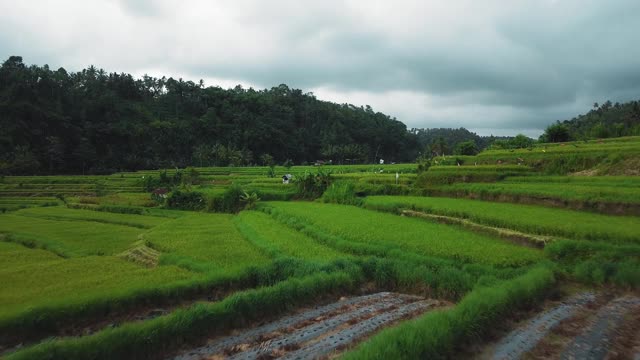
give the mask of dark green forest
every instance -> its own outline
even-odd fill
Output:
[[[337,163],[366,163],[382,158],[388,161],[413,161],[419,152],[417,137],[409,132],[402,122],[366,107],[320,101],[311,94],[283,85],[263,90],[245,89],[239,86],[228,90],[180,79],[145,77],[138,79],[123,73],[108,73],[92,66],[79,72],[68,72],[62,68],[53,71],[47,66],[25,65],[21,57],[12,56],[0,67],[0,170],[6,174],[67,173],[108,173],[116,171],[170,167],[244,165],[291,161],[295,164],[311,163],[319,159],[330,159]]]
[[[92,66],[77,72],[67,72],[63,67],[52,71],[48,66],[26,65],[21,56],[12,56],[0,66],[0,174],[26,175],[80,173],[103,174],[117,171],[195,166],[236,166],[282,164],[312,164],[317,160],[332,161],[336,164],[377,162],[381,158],[388,162],[405,162],[446,153],[473,154],[493,144],[503,146],[518,138],[482,137],[465,129],[408,129],[401,121],[367,107],[318,100],[313,94],[283,85],[264,90],[246,89],[238,86],[230,90],[175,78],[134,77],[125,73],[110,73]],[[605,103],[574,119],[551,125],[541,140],[551,141],[640,134],[638,101],[624,104]]]
[[[569,120],[559,121],[549,126],[539,140],[542,142],[561,142],[575,140],[579,140],[640,135],[640,101],[632,101],[624,103],[613,103],[608,100],[601,104],[594,103],[592,109],[585,114],[580,115]]]

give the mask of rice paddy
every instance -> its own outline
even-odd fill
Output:
[[[638,139],[623,138],[618,141],[543,146],[511,152],[492,150],[474,157],[458,157],[462,164],[436,164],[419,175],[415,164],[326,166],[322,170],[333,182],[320,200],[301,199],[296,178],[321,179],[317,168],[311,166],[196,168],[189,183],[151,183],[148,179],[180,179],[177,169],[83,176],[3,177],[0,182],[0,328],[0,354],[9,359],[55,359],[170,358],[197,348],[208,341],[253,332],[257,322],[266,325],[298,316],[300,308],[348,309],[339,303],[395,291],[412,304],[438,304],[439,310],[398,310],[410,305],[382,306],[367,318],[354,308],[335,330],[340,334],[366,334],[366,342],[351,341],[330,350],[345,358],[456,358],[465,346],[482,346],[491,338],[501,337],[492,324],[507,322],[518,311],[535,309],[553,294],[571,293],[573,286],[598,293],[635,294],[640,286],[640,235],[638,178],[633,176],[584,176],[546,175],[550,167],[537,162],[544,157],[562,158],[601,159],[603,152],[618,151],[622,158],[636,154]],[[217,355],[232,356],[237,352],[277,358],[297,355],[295,347],[273,347],[228,348]],[[197,211],[168,208],[162,188],[170,195],[179,190],[187,201],[203,202]],[[543,248],[534,248],[498,235],[503,230],[547,238]],[[479,224],[472,228],[437,218],[403,216],[406,210]],[[295,327],[283,327],[278,339],[293,341],[285,334],[306,334],[304,328],[316,326],[308,322]],[[326,355],[321,336],[311,342],[295,345]],[[241,211],[230,213],[214,212],[216,202],[227,201]],[[382,319],[389,322],[389,329],[365,331],[366,325]],[[281,176],[288,173],[295,175],[291,183],[283,184]],[[338,313],[326,313],[328,324],[338,318]],[[477,230],[486,227],[498,232]]]

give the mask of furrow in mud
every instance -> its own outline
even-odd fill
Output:
[[[610,302],[599,310],[584,332],[575,338],[564,351],[561,356],[562,359],[605,359],[615,338],[617,328],[623,324],[625,316],[630,313],[640,311],[640,298],[632,296],[625,296],[616,299]]]
[[[214,339],[206,345],[183,353],[172,358],[176,360],[194,360],[218,354],[222,357],[225,353],[229,355],[251,348],[251,344],[259,344],[282,335],[305,327],[305,322],[312,324],[316,322],[321,322],[325,319],[329,319],[342,313],[348,313],[356,309],[374,304],[384,304],[390,301],[418,301],[419,297],[383,292],[369,295],[351,298],[285,317],[279,320],[250,329],[244,330],[237,334],[220,338]]]
[[[523,326],[513,331],[500,341],[496,347],[491,357],[493,359],[517,359],[521,358],[523,354],[531,350],[556,326],[563,320],[572,316],[587,304],[595,300],[595,294],[587,292],[572,297],[561,304],[551,309],[536,316],[530,320]]]
[[[388,311],[404,304],[404,303],[418,300],[418,298],[401,296],[383,298],[371,304],[364,305],[345,313],[339,314],[330,318],[317,322],[309,324],[301,323],[302,327],[296,330],[254,345],[252,348],[230,357],[229,359],[238,360],[246,360],[264,357],[271,357],[271,354],[277,353],[279,349],[288,349],[292,347],[297,347],[297,344],[306,342],[337,330],[342,326],[352,322],[356,322],[365,317],[382,312]]]
[[[372,333],[393,322],[412,315],[423,312],[436,305],[431,301],[419,301],[412,303],[403,305],[390,311],[384,312],[359,322],[353,325],[313,342],[313,343],[300,346],[297,350],[285,354],[280,358],[285,359],[312,359],[321,358],[335,351],[343,348],[363,337]]]

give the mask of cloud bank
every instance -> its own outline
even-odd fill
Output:
[[[600,1],[596,0],[450,1],[248,1],[164,0],[18,1],[0,0],[0,59],[21,54],[27,63],[78,70],[92,64],[110,71],[200,79],[209,85],[267,88],[283,83],[315,93],[320,99],[371,106],[404,122],[409,127],[466,127],[484,135],[525,134],[536,137],[548,123],[586,112],[594,102],[640,99],[640,50],[635,39],[640,32],[640,2],[633,0]]]

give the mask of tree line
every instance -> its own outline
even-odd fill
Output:
[[[317,100],[314,94],[282,85],[265,90],[245,89],[239,85],[230,90],[178,78],[135,77],[125,73],[110,73],[92,66],[77,72],[67,72],[63,67],[53,71],[48,66],[26,65],[21,56],[11,56],[0,66],[0,174],[50,174],[111,173],[116,171],[194,166],[232,166],[286,164],[302,165],[321,160],[340,164],[373,163],[383,158],[388,162],[404,162],[446,154],[472,155],[489,146],[507,148],[530,146],[533,140],[521,135],[514,137],[480,136],[465,129],[408,129],[401,121],[368,107]],[[585,138],[640,135],[640,101],[619,104],[606,101],[583,116],[550,125],[539,140],[546,142],[576,140]]]
[[[539,139],[540,142],[560,142],[604,138],[628,136],[640,136],[640,101],[631,101],[624,103],[613,103],[608,100],[601,104],[594,103],[592,109],[585,114],[580,115],[569,120],[559,121],[546,128],[545,132]]]
[[[127,73],[109,73],[92,66],[77,72],[68,72],[63,68],[52,70],[47,66],[25,65],[21,57],[12,55],[0,68],[0,172],[7,174],[110,173],[115,171],[188,166],[238,166],[287,162],[297,164],[311,163],[317,160],[331,160],[335,163],[370,163],[382,158],[388,161],[413,161],[419,152],[417,139],[402,122],[367,106],[361,107],[318,100],[314,95],[283,85],[264,90],[246,89],[240,86],[230,89],[204,85],[203,81],[195,82],[172,78],[143,76],[137,79]]]

